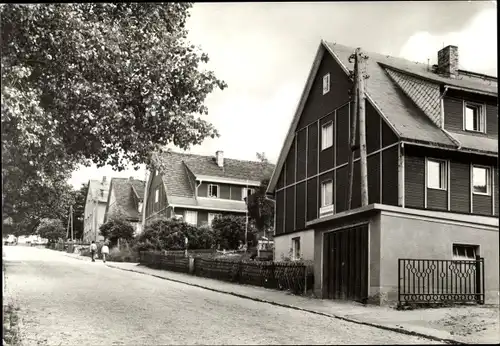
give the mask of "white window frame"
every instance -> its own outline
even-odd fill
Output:
[[[298,260],[300,259],[301,251],[301,246],[300,237],[295,237],[291,239],[292,241],[292,260]],[[297,248],[296,244],[298,244],[298,250],[297,252]]]
[[[218,213],[208,213],[208,224],[211,228],[212,224],[212,221],[216,218],[220,216],[220,214]]]
[[[330,73],[328,73],[323,76],[323,95],[327,94],[330,90]]]
[[[255,193],[255,189],[254,188],[250,188],[244,187],[242,189],[242,200],[244,201],[247,196],[248,198],[247,192],[248,194],[248,190],[251,190],[251,194],[254,194]]]
[[[159,188],[156,188],[155,191],[155,203],[158,203],[159,201]]]
[[[329,121],[322,125],[321,132],[321,150],[324,150],[329,148],[333,146],[333,130],[334,132],[333,125],[333,121]]]
[[[491,186],[492,176],[491,178],[492,171],[491,167],[479,165],[472,165],[471,172],[471,189],[473,194],[477,195],[481,195],[490,196],[491,194]],[[474,168],[485,169],[486,171],[486,193],[482,192],[478,192],[474,191]]]
[[[446,191],[447,189],[448,183],[447,185],[448,176],[447,171],[448,173],[448,162],[447,160],[431,158],[427,158],[426,163],[426,188],[437,190],[439,190]],[[438,163],[440,164],[440,169],[442,167],[443,167],[443,169],[440,173],[440,184],[443,187],[439,187],[429,186],[429,162]],[[441,166],[442,163],[443,165],[444,166]]]
[[[198,212],[196,211],[190,210],[186,210],[184,211],[183,220],[187,223],[196,226],[197,226],[198,220]],[[190,212],[194,219],[194,222],[191,222],[191,220],[188,216]]]
[[[333,180],[331,179],[327,180],[326,180],[321,183],[321,208],[331,206],[329,205],[333,205]],[[327,184],[331,184],[332,186],[332,194],[331,198],[332,202],[330,204],[326,204],[325,198],[326,196],[326,188]]]
[[[467,101],[464,100],[463,105],[463,130],[469,132],[482,133],[486,133],[486,116],[485,105],[480,103],[473,102]],[[468,107],[473,107],[477,109],[479,113],[479,129],[477,130],[471,129],[467,129],[467,113],[466,111]]]
[[[207,190],[207,196],[210,198],[219,198],[220,194],[220,189],[219,185],[215,184],[209,184]],[[217,192],[216,196],[212,196],[211,193],[211,188],[212,186],[216,186],[217,188]]]

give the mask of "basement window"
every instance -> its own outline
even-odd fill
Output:
[[[483,107],[483,105],[469,102],[465,102],[464,107],[464,129],[467,131],[479,132],[484,133],[485,131],[485,113]]]
[[[446,190],[447,175],[446,166],[446,161],[431,159],[427,159],[427,187],[434,189]]]
[[[489,167],[472,166],[472,185],[473,193],[475,194],[490,195],[490,171]]]
[[[453,260],[475,260],[476,258],[477,251],[476,251],[478,247],[474,245],[465,245],[453,244]]]
[[[300,237],[294,237],[296,238],[292,238],[292,259],[295,260],[299,260],[300,258],[300,253],[301,249],[300,248]]]
[[[218,198],[219,196],[219,192],[218,185],[210,184],[208,187],[208,197],[214,198]]]
[[[322,126],[321,141],[322,141],[321,150],[325,150],[333,145],[333,122],[331,121],[327,123],[326,123]]]
[[[324,95],[330,91],[330,75],[328,72],[327,74],[323,76],[323,95]]]

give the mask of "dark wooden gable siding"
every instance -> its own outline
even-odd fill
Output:
[[[164,211],[167,206],[167,198],[162,179],[160,174],[153,176],[148,192],[146,207],[146,219],[153,214],[162,211]],[[155,204],[155,199],[156,189],[159,189],[159,202]]]
[[[498,216],[499,214],[499,171],[498,166],[494,168],[493,183],[493,189],[494,207],[494,215]]]
[[[343,71],[330,56],[325,55],[307,100],[291,147],[286,157],[285,163],[278,179],[276,196],[276,235],[305,229],[305,222],[317,219],[321,202],[321,183],[326,179],[332,179],[334,184],[333,190],[334,210],[338,213],[347,210],[348,169],[347,164],[350,153],[350,125],[353,120],[353,104],[349,99],[348,93],[351,83]],[[398,147],[394,145],[399,140],[367,99],[366,104],[366,125],[368,161],[369,203],[382,203],[398,205]],[[361,207],[359,150],[355,153],[352,208]],[[325,150],[321,149],[322,126],[331,121],[334,129],[333,145]],[[327,94],[323,95],[322,90],[323,76],[330,71],[331,88]],[[385,186],[382,190],[381,180]]]
[[[471,194],[471,165],[475,164],[487,166],[493,169],[496,159],[482,156],[465,154],[457,152],[411,146],[405,147],[405,207],[422,208],[426,208],[432,210],[446,210],[459,213],[470,213],[472,208],[472,214],[492,215],[493,211],[493,196]],[[430,158],[446,160],[449,171],[449,189],[447,185],[446,190],[439,190],[427,188],[425,177],[425,157]],[[427,203],[425,198],[427,194]]]
[[[444,116],[444,123],[445,129],[452,131],[471,134],[472,135],[493,137],[498,139],[498,114],[497,99],[492,97],[480,95],[475,95],[453,90],[449,90],[443,100]],[[484,108],[486,119],[486,134],[468,132],[464,131],[464,101],[469,101],[484,104]]]

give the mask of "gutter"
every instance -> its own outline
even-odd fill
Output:
[[[199,184],[197,185],[195,185],[195,199],[199,198],[198,197],[198,191],[199,185],[200,187],[203,181],[202,179],[197,180],[199,181]]]
[[[449,88],[452,88],[449,86],[444,86],[444,92],[440,95],[441,115],[441,129],[450,140],[457,146],[457,150],[459,150],[462,148],[461,143],[450,134],[444,127],[444,120],[445,116],[444,111],[444,98]]]

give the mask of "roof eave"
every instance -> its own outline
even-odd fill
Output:
[[[401,138],[402,143],[419,146],[423,146],[432,148],[449,150],[467,153],[469,153],[497,157],[499,152],[493,152],[484,150],[480,150],[471,148],[467,148],[448,145],[440,143],[414,139],[410,138]]]

